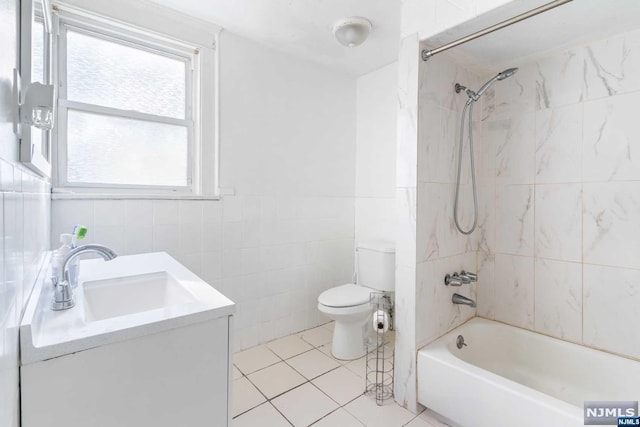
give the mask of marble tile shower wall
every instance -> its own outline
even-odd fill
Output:
[[[478,259],[480,282],[478,286],[478,314],[560,338],[640,359],[640,329],[628,327],[640,323],[640,131],[638,126],[637,106],[640,102],[640,31],[633,31],[546,56],[534,62],[517,65],[521,69],[514,77],[493,86],[483,99],[482,140],[478,161],[481,226]]]
[[[154,251],[166,251],[214,287],[237,303],[235,349],[242,349],[315,326],[325,321],[317,309],[317,296],[326,289],[353,280],[354,199],[346,197],[305,197],[237,196],[224,198],[220,201],[124,200],[54,200],[52,208],[52,243],[57,242],[59,233],[69,232],[77,221],[89,227],[88,240],[107,244],[123,255]]]
[[[419,106],[418,110],[417,225],[417,301],[421,301],[416,310],[416,343],[418,348],[437,338],[475,315],[475,309],[451,303],[452,294],[456,292],[471,298],[476,299],[476,285],[455,288],[444,286],[443,279],[445,274],[463,270],[474,271],[476,266],[476,235],[467,236],[457,231],[452,215],[458,162],[457,140],[461,117],[467,97],[464,93],[457,94],[453,89],[456,82],[477,88],[480,78],[445,53],[420,64]],[[463,172],[461,179],[459,220],[464,229],[469,229],[472,224],[472,205],[464,201],[472,200],[469,169],[469,154],[463,157]],[[474,140],[478,145],[481,141],[479,129],[480,108],[473,110]]]
[[[417,178],[418,160],[418,126],[418,120],[420,73],[420,41],[511,1],[507,0],[466,0],[462,2],[446,0],[401,0],[401,40],[398,58],[398,117],[396,161],[396,213],[397,217],[396,250],[396,345],[394,394],[397,402],[412,411],[418,411],[416,383],[416,332],[423,336],[430,331],[417,331],[417,323],[424,321],[423,301],[418,299],[418,289],[425,289],[417,285],[416,226],[418,182]]]
[[[0,228],[2,228],[2,254],[0,258],[2,277],[0,284],[0,424],[5,421],[9,425],[17,425],[17,413],[19,406],[19,344],[18,331],[22,314],[49,245],[50,188],[48,183],[28,173],[6,161],[0,159]]]

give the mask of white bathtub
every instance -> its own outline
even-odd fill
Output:
[[[418,399],[421,404],[447,418],[457,425],[465,427],[482,427],[523,426],[541,427],[583,426],[583,401],[640,401],[640,362],[606,353],[486,319],[474,318],[419,351],[417,364],[418,380]],[[456,345],[457,336],[461,334],[468,345],[459,350]]]

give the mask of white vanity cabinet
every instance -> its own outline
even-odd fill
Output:
[[[47,287],[33,291],[38,303],[30,301],[21,328],[22,337],[21,396],[22,427],[222,427],[231,425],[230,398],[233,316],[234,304],[191,273],[166,254],[145,254],[150,259],[134,260],[112,264],[96,260],[81,262],[81,283],[78,287],[76,306],[63,312],[54,312],[48,309],[51,295]],[[185,286],[196,297],[193,303],[89,322],[83,321],[85,310],[81,301],[83,286],[105,279],[158,271],[160,267]],[[145,257],[141,255],[123,258]]]

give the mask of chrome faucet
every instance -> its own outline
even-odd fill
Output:
[[[469,272],[462,270],[460,273],[460,277],[464,278],[463,279],[463,281],[465,281],[468,283],[473,282],[477,282],[477,278],[478,278],[477,274]]]
[[[444,280],[445,285],[450,286],[460,286],[464,284],[469,284],[473,282],[477,282],[477,278],[478,278],[477,274],[469,272],[462,270],[460,273],[446,274]]]
[[[75,305],[72,289],[70,284],[69,271],[68,271],[70,263],[78,256],[88,253],[95,253],[102,256],[105,261],[111,260],[117,257],[116,253],[108,247],[97,244],[88,244],[76,248],[67,253],[62,262],[62,267],[58,271],[58,275],[51,278],[54,289],[54,300],[52,304],[52,310],[56,311],[69,309]]]
[[[467,305],[475,309],[476,305],[477,304],[473,300],[461,295],[457,293],[454,293],[452,297],[452,301],[454,304],[458,304]]]

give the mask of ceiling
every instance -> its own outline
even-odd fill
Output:
[[[446,51],[460,60],[486,72],[491,72],[512,66],[515,61],[520,62],[527,58],[534,58],[547,52],[577,45],[634,29],[640,28],[640,0],[575,0],[561,6],[459,46]],[[428,39],[425,43],[433,48],[467,35],[549,2],[549,0],[516,0]]]
[[[310,60],[333,69],[357,76],[367,73],[397,60],[400,32],[400,1],[396,0],[152,0],[153,2],[219,25],[232,32],[304,59]],[[332,28],[335,21],[350,16],[361,16],[371,20],[373,27],[369,38],[363,45],[350,49],[342,46],[334,38]]]

